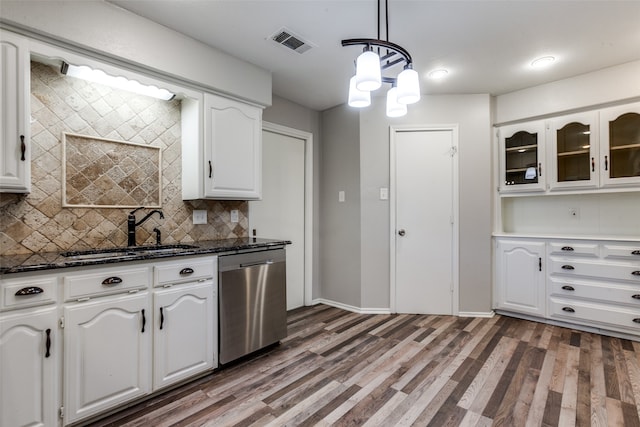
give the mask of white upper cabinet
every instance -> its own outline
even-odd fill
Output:
[[[262,118],[262,108],[219,96],[204,93],[204,107],[201,111],[197,101],[183,101],[182,113],[183,131],[183,169],[182,178],[183,182],[182,195],[183,200],[202,199],[259,200],[261,196]],[[203,122],[203,133],[202,138],[197,130]],[[199,120],[200,114],[204,116],[204,120]]]
[[[640,103],[632,104],[604,109],[600,111],[600,182],[602,186],[623,186],[640,184]]]
[[[500,127],[498,131],[500,160],[500,179],[499,183],[500,193],[512,192],[545,191],[545,167],[544,163],[545,149],[545,129],[543,121],[534,121],[519,124]]]
[[[23,193],[30,193],[30,162],[31,156],[29,114],[30,80],[29,75],[29,52],[27,39],[5,31],[0,31],[0,192]]]
[[[549,186],[550,190],[580,188],[596,188],[598,184],[599,169],[598,146],[598,112],[587,112],[585,113],[577,114],[555,118],[549,121],[547,125],[548,132],[547,141],[550,150],[549,157]]]

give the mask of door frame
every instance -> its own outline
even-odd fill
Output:
[[[452,258],[452,315],[459,315],[459,171],[458,167],[459,159],[459,136],[457,124],[444,124],[442,125],[406,125],[390,126],[389,130],[390,150],[390,162],[389,166],[390,176],[389,207],[390,218],[389,227],[390,245],[389,249],[390,259],[390,309],[392,313],[397,313],[396,302],[396,193],[397,188],[396,175],[396,135],[403,132],[438,131],[452,131],[452,159],[452,185],[453,197]]]
[[[312,306],[313,256],[313,134],[308,132],[265,121],[262,121],[262,131],[266,131],[302,140],[304,141],[304,241],[304,294],[303,301],[305,306]],[[249,231],[252,228],[250,215],[249,220]]]

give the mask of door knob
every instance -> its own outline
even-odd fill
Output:
[[[400,229],[398,232],[399,235],[401,236],[405,236],[406,233],[404,229]]]

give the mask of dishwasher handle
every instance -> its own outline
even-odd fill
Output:
[[[274,263],[274,261],[272,260],[264,260],[266,261],[262,261],[247,263],[242,263],[240,264],[240,268],[253,267],[253,266],[266,265],[270,265]]]

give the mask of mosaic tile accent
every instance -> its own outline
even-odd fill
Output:
[[[84,208],[62,207],[62,134],[66,132],[157,146],[162,150],[162,208],[165,218],[161,220],[155,215],[138,228],[137,244],[151,244],[155,243],[153,230],[156,226],[162,231],[162,243],[190,243],[200,240],[213,240],[248,236],[248,203],[244,201],[182,201],[181,196],[181,147],[180,100],[162,101],[63,76],[54,66],[31,62],[31,107],[32,191],[29,195],[0,194],[0,255],[25,254],[38,252],[127,246],[127,215],[130,209]],[[208,210],[208,224],[192,225],[192,212],[195,208]],[[229,212],[234,209],[239,210],[239,223],[231,223]],[[137,216],[145,215],[143,210]]]
[[[161,172],[161,150],[157,147],[73,134],[64,133],[63,140],[64,163],[63,206],[92,207],[125,207],[134,208],[139,206],[152,207],[160,207],[161,199]]]

